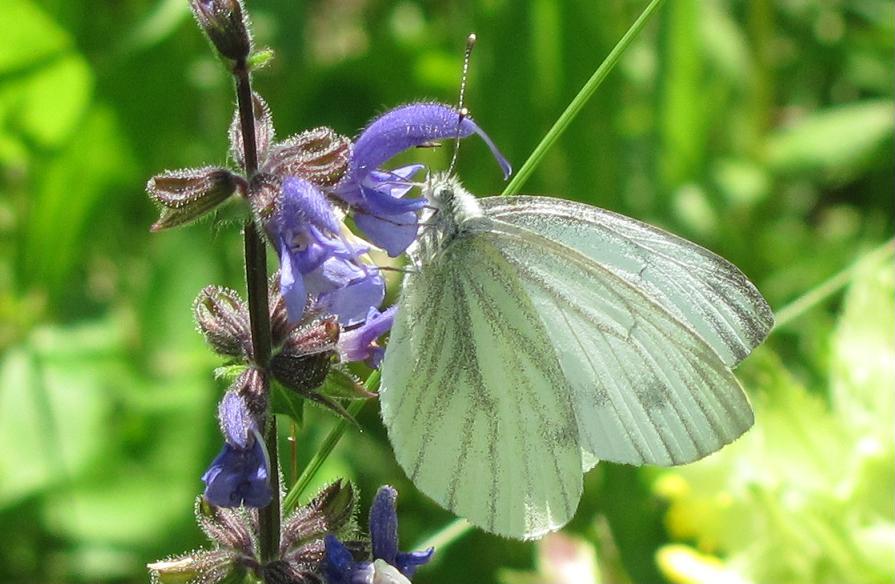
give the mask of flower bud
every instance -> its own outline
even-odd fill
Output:
[[[233,554],[225,550],[206,551],[201,550],[197,552],[156,562],[146,565],[152,576],[152,581],[162,584],[186,584],[197,582],[212,584],[220,583],[238,569],[236,558]]]
[[[232,195],[237,188],[239,179],[226,169],[215,167],[205,167],[198,169],[187,169],[165,172],[150,179],[146,187],[147,191],[152,199],[162,206],[160,218],[151,228],[152,231],[158,231],[194,221],[215,208]]]
[[[339,333],[339,326],[332,318],[305,328],[294,331],[285,342],[280,352],[275,355],[271,362],[271,371],[276,379],[285,386],[304,395],[320,386],[325,379],[335,354],[335,348]]]
[[[254,544],[250,516],[242,510],[230,508],[218,507],[200,495],[195,502],[195,513],[199,526],[208,537],[222,548],[230,549],[249,557],[254,554]]]
[[[280,273],[278,269],[269,279],[268,290],[272,343],[274,347],[280,346],[286,339],[291,332],[296,328],[297,323],[290,323],[288,317],[288,312],[285,299],[280,291]]]
[[[322,385],[329,371],[333,355],[332,351],[316,354],[299,356],[280,353],[271,361],[271,370],[275,378],[286,387],[302,394],[312,391]]]
[[[252,350],[248,308],[236,292],[227,288],[215,286],[208,286],[201,291],[194,304],[194,315],[200,331],[210,346],[220,355],[239,358],[246,358],[252,356]]]
[[[299,508],[283,522],[281,541],[281,554],[289,555],[290,550],[317,538],[321,538],[328,533],[340,533],[349,525],[354,514],[357,503],[356,493],[351,483],[340,479],[326,487],[307,504]],[[308,558],[296,558],[305,560]]]
[[[190,5],[194,15],[200,27],[221,55],[235,61],[244,61],[251,52],[251,41],[245,16],[240,0],[190,0]]]
[[[269,396],[269,385],[265,372],[254,367],[250,367],[239,375],[231,387],[231,391],[234,391],[240,395],[245,402],[246,406],[260,428],[264,428],[264,422],[267,411],[267,407]]]
[[[322,187],[335,186],[343,177],[347,171],[351,150],[351,143],[349,139],[338,134],[329,128],[319,127],[291,137],[273,147],[264,165],[265,172],[280,176],[296,176]]]
[[[279,210],[281,205],[282,178],[263,172],[258,172],[252,179],[248,188],[248,199],[253,215],[258,223],[266,226]]]
[[[264,565],[262,569],[263,582],[266,584],[315,584],[320,582],[320,577],[308,567],[304,567],[295,562],[280,560],[274,560]]]
[[[274,140],[275,134],[270,108],[262,97],[257,93],[253,91],[252,98],[256,151],[258,160],[263,161],[266,157],[271,144]],[[240,116],[238,109],[234,114],[228,133],[230,145],[230,154],[236,164],[241,168],[245,169],[245,160],[243,136]]]

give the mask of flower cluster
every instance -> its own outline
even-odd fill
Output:
[[[372,324],[346,334],[350,352],[341,348],[340,329],[332,317],[322,317],[310,312],[299,322],[290,324],[285,300],[272,284],[269,295],[271,330],[275,352],[267,369],[261,369],[254,362],[247,305],[234,290],[209,285],[201,292],[194,305],[195,317],[199,328],[209,345],[219,354],[235,364],[229,369],[237,371],[233,382],[220,403],[218,415],[225,444],[201,479],[206,483],[205,496],[211,503],[221,507],[249,506],[261,508],[270,502],[273,492],[270,482],[271,469],[262,435],[269,409],[271,380],[297,395],[345,417],[351,417],[337,398],[365,398],[372,397],[333,361],[341,354],[344,360],[362,360],[376,339],[367,341],[366,351],[352,337],[376,327]],[[321,388],[328,376],[339,382],[337,396],[330,395]]]
[[[372,246],[385,250],[392,257],[402,254],[418,235],[420,210],[427,204],[424,198],[407,196],[416,184],[413,179],[424,167],[418,163],[386,171],[382,166],[402,151],[438,140],[478,134],[485,140],[508,175],[509,165],[488,137],[473,121],[450,106],[434,103],[416,103],[393,109],[372,122],[354,142],[338,183],[322,182],[305,173],[293,173],[272,182],[280,185],[279,198],[274,198],[274,210],[262,218],[272,243],[279,254],[281,269],[281,292],[287,303],[290,319],[298,320],[309,302],[337,318],[341,325],[347,327],[374,319],[378,321],[377,330],[384,332],[383,324],[391,315],[383,317],[378,310],[385,293],[384,282],[377,268],[369,263],[365,256]],[[347,209],[366,241],[349,232],[337,210]]]
[[[338,481],[325,488],[306,504],[284,518],[279,546],[275,558],[264,561],[258,546],[259,536],[258,513],[256,509],[244,507],[238,508],[221,507],[202,497],[197,498],[195,511],[198,523],[213,545],[212,549],[199,550],[150,564],[154,582],[171,583],[199,582],[207,584],[242,580],[249,573],[266,582],[274,584],[323,584],[326,550],[325,538],[339,536],[347,553],[362,557],[368,553],[367,543],[353,537],[355,533],[353,518],[358,500],[350,482]]]
[[[424,167],[419,163],[388,169],[387,164],[396,155],[411,148],[477,134],[486,142],[507,176],[511,168],[490,139],[465,112],[439,103],[416,103],[395,108],[376,119],[353,141],[325,127],[277,140],[269,106],[251,90],[251,72],[263,63],[262,53],[255,53],[243,0],[189,0],[196,21],[236,80],[238,106],[229,130],[231,167],[213,166],[162,172],[148,181],[147,191],[161,211],[152,231],[160,231],[196,221],[237,197],[248,202],[252,218],[246,225],[246,262],[252,311],[233,289],[206,286],[193,305],[198,328],[211,348],[228,362],[218,371],[231,382],[217,409],[224,445],[201,478],[206,487],[195,508],[199,523],[215,547],[149,565],[154,581],[214,584],[242,580],[249,574],[268,584],[407,584],[418,566],[429,562],[434,550],[407,553],[398,551],[395,489],[380,488],[370,512],[370,542],[354,539],[355,492],[349,483],[336,482],[289,516],[280,517],[274,504],[281,493],[279,469],[271,465],[277,437],[273,416],[285,398],[294,414],[294,399],[302,398],[351,419],[341,400],[373,397],[345,367],[354,361],[378,368],[385,354],[377,340],[392,327],[397,307],[384,307],[385,280],[369,254],[375,248],[397,258],[419,237],[425,197],[410,196]],[[261,232],[276,252],[281,266],[268,287],[265,315],[263,280],[255,276],[266,270]]]
[[[203,476],[208,500],[219,506],[265,506],[273,496],[268,458],[262,438],[268,410],[271,377],[290,390],[345,417],[350,417],[338,399],[318,390],[331,371],[333,361],[362,361],[377,368],[385,353],[376,340],[390,330],[397,307],[382,309],[386,282],[367,254],[375,246],[396,257],[405,251],[418,236],[425,198],[408,196],[415,186],[414,177],[425,168],[418,163],[387,170],[383,165],[402,151],[443,139],[481,135],[508,176],[509,165],[486,134],[468,116],[445,104],[419,103],[397,107],[374,120],[353,142],[324,127],[276,141],[270,109],[257,93],[252,98],[258,171],[246,179],[244,146],[238,116],[230,127],[231,157],[243,174],[216,167],[166,172],[151,179],[147,188],[163,210],[154,230],[177,226],[201,217],[237,192],[247,197],[256,222],[262,226],[279,257],[281,271],[269,295],[274,357],[266,368],[255,363],[248,308],[234,291],[217,287],[205,288],[195,303],[195,318],[209,345],[219,354],[244,367],[219,405],[219,417],[224,438],[224,447]],[[344,222],[349,215],[366,240],[352,233]],[[356,383],[347,397],[370,397]]]
[[[356,560],[349,546],[334,535],[327,535],[325,539],[325,574],[328,584],[401,584],[408,583],[418,567],[427,563],[434,555],[434,547],[421,552],[400,552],[398,546],[396,503],[397,493],[395,489],[389,486],[384,486],[377,492],[370,510],[369,525],[372,554],[372,559]]]

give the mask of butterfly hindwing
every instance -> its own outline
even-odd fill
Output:
[[[751,407],[736,378],[712,347],[674,314],[624,278],[569,247],[546,238],[530,230],[494,220],[482,232],[513,266],[513,270],[534,304],[559,355],[567,382],[571,385],[573,402],[583,454],[622,463],[671,465],[693,461],[714,452],[743,433],[753,422]]]
[[[569,386],[543,325],[511,265],[486,237],[476,235],[455,240],[437,259],[405,279],[400,306],[384,360],[380,398],[383,418],[398,460],[418,488],[444,506],[488,531],[512,537],[534,537],[564,525],[573,515],[582,489],[581,454]]]

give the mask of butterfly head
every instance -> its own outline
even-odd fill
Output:
[[[455,228],[467,220],[482,215],[482,210],[475,197],[465,190],[458,179],[448,173],[435,173],[428,178],[423,188],[423,193],[433,210],[433,218],[438,222],[448,224]]]
[[[421,218],[421,225],[424,225],[412,254],[423,263],[433,260],[445,249],[465,230],[465,225],[469,220],[483,216],[483,212],[476,198],[462,187],[458,179],[448,173],[434,173],[427,179],[422,188],[422,193],[427,200],[428,213]]]

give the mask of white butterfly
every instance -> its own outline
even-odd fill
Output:
[[[628,464],[678,465],[700,459],[736,439],[754,423],[748,398],[730,370],[770,333],[774,317],[764,298],[734,265],[693,243],[621,215],[567,200],[528,196],[476,198],[447,175],[436,175],[427,182],[423,192],[435,210],[411,255],[420,268],[404,279],[399,308],[383,362],[380,396],[382,415],[398,461],[419,489],[451,511],[490,532],[516,538],[533,538],[560,527],[572,518],[582,492],[582,474],[601,459]]]

